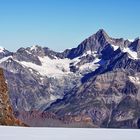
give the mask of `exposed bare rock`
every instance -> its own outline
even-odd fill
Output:
[[[4,78],[4,74],[2,69],[0,67],[0,125],[4,125],[17,126],[26,126],[26,125],[14,117],[13,112],[9,99],[9,97],[7,85]]]

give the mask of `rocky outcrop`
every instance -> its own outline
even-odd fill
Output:
[[[8,91],[7,85],[4,78],[4,74],[2,69],[0,67],[0,125],[16,126],[26,126],[26,125],[14,117],[12,108],[10,103]]]

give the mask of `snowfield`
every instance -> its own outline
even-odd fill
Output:
[[[42,57],[44,58],[39,57],[40,60],[42,64],[42,66],[40,66],[30,62],[24,62],[26,61],[19,62],[18,60],[18,63],[20,63],[24,66],[29,67],[27,68],[31,68],[35,70],[41,74],[42,76],[46,76],[50,77],[49,76],[53,77],[61,75],[69,74],[70,72],[69,66],[70,60],[68,59],[51,59],[48,57]]]
[[[138,55],[137,52],[133,51],[129,48],[125,48],[122,50],[124,53],[128,53],[130,57],[130,58],[134,59],[138,59]]]
[[[0,139],[3,140],[79,140],[77,139],[82,140],[138,140],[140,131],[139,130],[125,129],[87,129],[83,128],[79,129],[73,128],[30,128],[14,127],[0,126]]]

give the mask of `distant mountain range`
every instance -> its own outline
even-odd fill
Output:
[[[4,68],[5,77],[7,80],[11,101],[16,117],[20,119],[30,126],[49,126],[80,127],[125,128],[140,128],[140,59],[140,41],[139,37],[134,40],[124,40],[123,38],[117,39],[110,37],[102,28],[98,32],[86,39],[80,44],[76,48],[68,49],[63,52],[56,52],[46,47],[42,47],[38,45],[26,48],[20,48],[15,53],[2,48],[0,50],[0,67]]]

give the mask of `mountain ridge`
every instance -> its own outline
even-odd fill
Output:
[[[7,55],[3,55],[0,59],[0,65],[4,70],[5,75],[10,93],[10,98],[16,117],[22,120],[27,124],[31,126],[71,126],[78,127],[82,126],[89,127],[115,127],[115,123],[117,123],[116,127],[123,128],[125,127],[132,128],[136,128],[138,127],[137,123],[139,118],[138,110],[133,108],[127,109],[130,114],[131,118],[127,117],[130,116],[123,109],[123,104],[133,104],[137,109],[139,106],[139,92],[140,87],[139,83],[140,63],[140,40],[138,39],[131,41],[123,39],[124,38],[117,39],[110,37],[102,28],[99,31],[86,39],[75,48],[67,49],[62,52],[56,52],[46,47],[35,45],[31,47],[24,48],[20,48],[15,52],[11,52]],[[129,103],[125,101],[129,99]],[[44,123],[42,119],[46,119]],[[124,123],[128,123],[126,127]],[[133,103],[138,101],[138,104]],[[54,125],[55,120],[57,123]],[[51,120],[49,124],[48,120]]]

